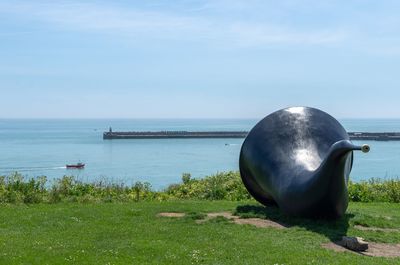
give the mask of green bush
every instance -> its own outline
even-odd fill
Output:
[[[349,182],[348,190],[349,192],[349,200],[357,202],[389,202],[400,203],[400,179],[381,180],[383,179],[371,179],[367,181],[355,182]]]
[[[43,176],[35,178],[32,178],[26,181],[22,175],[18,173],[14,173],[9,176],[0,176],[0,202],[13,203],[37,203],[42,201],[43,195],[47,193],[45,186],[47,179]]]
[[[189,173],[182,174],[182,183],[169,185],[165,190],[157,191],[153,190],[149,182],[137,182],[130,186],[108,182],[104,180],[90,183],[84,183],[71,176],[65,176],[48,183],[47,178],[43,176],[35,178],[27,179],[19,173],[15,173],[8,176],[0,176],[0,203],[39,203],[44,202],[48,203],[69,202],[78,202],[82,203],[95,202],[116,202],[159,201],[182,199],[209,200],[223,200],[238,201],[252,199],[242,182],[239,172],[230,171],[228,172],[222,172],[199,179],[192,178]],[[357,202],[400,202],[400,179],[385,180],[377,179],[371,179],[371,180],[359,182],[349,182],[348,190],[349,194],[349,200]]]
[[[242,183],[239,173],[231,171],[229,172],[223,172],[200,179],[193,179],[186,174],[182,175],[182,184],[171,184],[165,191],[171,198],[186,199],[196,199],[219,200],[225,200],[238,201],[252,198]]]
[[[64,201],[69,202],[99,202],[128,201],[151,200],[159,199],[160,200],[165,200],[166,196],[159,196],[160,192],[152,191],[149,183],[136,182],[134,186],[128,187],[122,184],[108,183],[103,181],[91,183],[84,183],[71,176],[65,176],[60,179],[54,180],[52,186],[48,183],[46,177],[31,178],[27,180],[20,173],[15,173],[8,176],[0,176],[0,203],[39,203],[41,202],[56,203]]]

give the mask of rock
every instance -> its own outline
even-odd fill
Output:
[[[343,236],[341,241],[340,244],[341,245],[346,248],[350,250],[357,251],[366,251],[368,248],[368,242],[364,241],[364,239],[360,237],[351,237]]]

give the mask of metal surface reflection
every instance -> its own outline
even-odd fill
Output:
[[[338,121],[328,114],[320,110],[307,107],[293,107],[274,112],[259,122],[249,133],[242,146],[239,162],[241,176],[244,184],[254,198],[265,205],[277,204],[286,214],[311,217],[325,217],[336,218],[342,216],[347,209],[348,201],[347,183],[352,166],[353,150],[369,151],[369,145],[357,146],[352,144],[347,133]]]

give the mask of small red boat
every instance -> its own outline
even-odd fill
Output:
[[[66,167],[68,169],[83,169],[85,166],[85,164],[80,162],[76,164],[67,164]]]

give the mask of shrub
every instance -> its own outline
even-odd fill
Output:
[[[173,184],[161,191],[154,191],[149,182],[137,182],[133,185],[129,186],[108,182],[104,180],[90,183],[84,183],[71,176],[63,176],[62,178],[54,180],[50,186],[45,176],[27,179],[19,173],[14,173],[8,176],[0,176],[0,203],[27,203],[25,204],[45,202],[49,203],[68,202],[78,202],[82,203],[95,202],[116,202],[161,201],[179,199],[214,200],[223,200],[238,201],[251,199],[250,195],[242,183],[239,172],[230,171],[228,172],[222,172],[199,179],[192,178],[189,173],[182,174],[182,182],[178,184]],[[400,202],[400,179],[385,180],[377,179],[371,179],[367,181],[357,182],[349,182],[348,190],[349,194],[349,200],[357,202]]]
[[[165,191],[170,197],[181,199],[196,199],[219,200],[227,200],[236,201],[250,199],[250,195],[242,183],[240,176],[238,172],[229,171],[215,174],[215,175],[208,176],[202,179],[192,179],[185,174],[182,177],[182,184],[172,184]]]
[[[357,202],[389,202],[400,203],[400,179],[381,180],[383,179],[371,179],[367,181],[363,181],[355,183],[350,181],[348,186],[349,196],[349,200]]]

